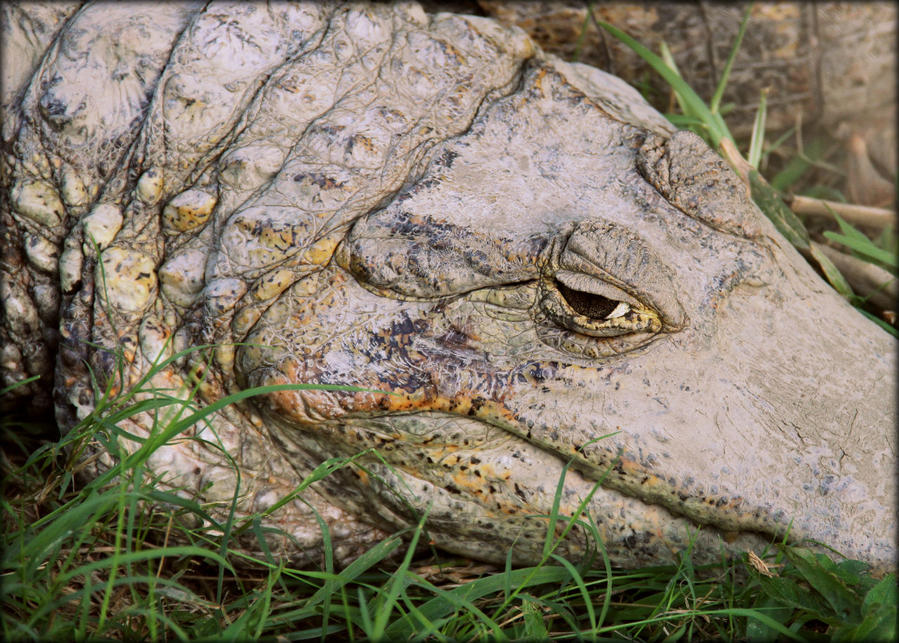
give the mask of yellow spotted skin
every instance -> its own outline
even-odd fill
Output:
[[[155,293],[157,278],[152,259],[144,254],[119,247],[111,247],[102,253],[96,281],[104,285],[100,294],[112,307],[128,312],[140,312],[146,307]]]
[[[204,225],[208,221],[216,202],[216,197],[202,190],[192,189],[176,195],[165,207],[163,211],[163,221],[165,226],[175,232],[186,232],[194,230]]]
[[[11,192],[11,199],[16,212],[21,216],[41,225],[52,228],[59,225],[63,212],[63,206],[55,189],[45,181],[37,180],[24,180],[15,184]]]
[[[534,564],[541,559],[554,504],[565,517],[585,507],[613,563],[620,565],[672,562],[687,548],[702,562],[761,548],[774,539],[811,539],[879,566],[895,559],[893,341],[830,290],[751,203],[739,178],[696,136],[677,131],[622,80],[591,67],[564,62],[540,51],[525,34],[485,18],[427,13],[414,3],[87,5],[74,14],[35,7],[30,19],[3,23],[23,71],[3,130],[12,151],[3,157],[0,244],[1,333],[4,386],[40,374],[20,391],[72,427],[95,410],[94,390],[163,392],[201,407],[257,386],[273,387],[214,412],[153,454],[145,466],[165,486],[192,491],[217,520],[239,519],[263,511],[268,551],[296,562],[320,562],[328,541],[338,562],[350,561],[390,533],[416,525],[425,512],[430,539],[450,552],[490,561]],[[155,418],[140,414],[122,424],[121,448],[133,452],[152,429]],[[592,550],[589,533],[574,527],[556,551],[574,558]],[[348,463],[281,504],[321,463],[343,457]],[[85,454],[84,475],[99,475],[112,465],[112,455],[92,445]],[[254,534],[242,534],[236,545],[261,555]],[[18,32],[36,24],[54,36]]]
[[[161,198],[164,181],[163,173],[161,168],[150,168],[142,174],[137,183],[135,195],[141,201],[152,206]]]

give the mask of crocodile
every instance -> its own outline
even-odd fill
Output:
[[[209,416],[154,452],[146,466],[161,484],[202,502],[212,516],[263,514],[271,551],[297,562],[319,560],[326,549],[345,562],[389,534],[423,522],[430,542],[450,552],[482,560],[527,564],[540,560],[550,526],[567,534],[556,552],[577,558],[593,550],[596,535],[615,565],[669,562],[690,547],[700,561],[762,549],[776,539],[817,543],[877,566],[895,566],[895,341],[831,290],[753,204],[738,176],[695,135],[677,130],[622,79],[542,52],[524,32],[483,17],[424,12],[417,4],[308,4],[59,4],[6,6],[5,31],[2,204],[2,375],[18,399],[51,406],[64,430],[96,411],[98,391],[116,394],[140,385],[208,407]],[[119,421],[121,448],[133,452],[159,419],[150,410]],[[94,446],[80,469],[97,476],[116,462],[112,454]],[[262,385],[274,388],[225,407],[217,401]],[[305,485],[333,457],[343,464]]]

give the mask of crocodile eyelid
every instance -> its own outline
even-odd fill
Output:
[[[647,242],[629,230],[609,221],[590,220],[581,222],[571,234],[559,254],[556,275],[562,275],[561,283],[577,274],[577,289],[597,294],[656,311],[668,329],[674,330],[682,327],[685,321],[684,312],[675,295],[677,290],[675,273],[652,252]]]
[[[557,280],[569,288],[580,291],[605,297],[609,299],[626,303],[632,306],[642,306],[641,302],[620,288],[605,280],[584,273],[565,270],[557,270],[553,276]]]
[[[570,331],[590,337],[599,338],[617,337],[637,333],[657,333],[662,330],[662,322],[657,312],[638,302],[633,305],[601,294],[572,289],[556,279],[543,279],[542,284],[543,295],[540,299],[541,307],[550,320],[557,325]]]

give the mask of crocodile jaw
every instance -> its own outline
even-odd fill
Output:
[[[450,305],[435,313],[432,305],[383,302],[343,277],[332,277],[356,310],[378,310],[357,333],[302,362],[280,361],[279,368],[255,370],[247,384],[323,382],[391,391],[392,395],[303,391],[270,395],[265,409],[280,440],[323,457],[377,449],[384,461],[366,460],[367,476],[344,476],[327,497],[353,514],[372,513],[397,527],[415,521],[415,511],[428,511],[431,538],[451,551],[502,560],[513,541],[521,563],[540,557],[546,524],[535,517],[551,513],[557,483],[568,461],[561,511],[572,516],[584,498],[609,551],[618,560],[644,563],[665,558],[688,542],[700,525],[705,552],[716,552],[716,536],[725,535],[732,549],[757,547],[788,534],[795,543],[811,537],[849,556],[889,566],[895,554],[892,475],[896,448],[889,427],[894,411],[891,387],[894,359],[891,339],[824,288],[794,250],[771,243],[772,259],[785,270],[776,286],[742,285],[716,302],[713,321],[659,337],[645,347],[597,365],[533,359],[535,350],[517,360],[508,354],[485,360],[474,331],[464,338]],[[867,346],[842,345],[832,323]],[[864,365],[852,358],[859,349],[877,357]],[[381,349],[377,362],[366,363],[359,354]],[[720,368],[721,354],[733,355],[726,369]],[[585,545],[575,539],[566,546],[577,552]],[[807,322],[825,313],[830,317],[819,325]],[[805,294],[786,305],[791,290]],[[832,358],[823,364],[818,356],[822,350]],[[446,325],[457,329],[451,343]]]

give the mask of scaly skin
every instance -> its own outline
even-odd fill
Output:
[[[367,452],[267,518],[293,538],[273,539],[269,546],[296,560],[315,560],[323,549],[317,513],[329,527],[338,558],[345,559],[427,511],[430,538],[448,550],[495,562],[539,560],[555,490],[568,462],[560,511],[570,516],[584,498],[615,563],[636,564],[669,560],[694,537],[701,560],[760,546],[776,537],[811,538],[883,567],[895,557],[893,396],[894,342],[829,289],[752,205],[734,174],[692,134],[677,133],[624,82],[588,66],[568,64],[540,52],[522,33],[483,19],[426,14],[415,6],[250,5],[89,6],[67,16],[42,57],[23,51],[23,59],[40,61],[4,114],[3,373],[7,383],[36,373],[53,382],[56,413],[66,427],[94,409],[91,372],[116,390],[136,384],[157,359],[191,346],[218,343],[210,363],[199,352],[173,362],[152,378],[155,386],[185,397],[198,376],[203,404],[254,385],[319,383],[362,386],[363,392],[285,390],[214,413],[190,434],[221,445],[240,467],[238,515],[269,508],[327,458]],[[158,450],[148,467],[224,516],[239,479],[221,452],[198,440],[181,440]],[[154,419],[145,414],[123,422],[125,431],[146,436]],[[576,557],[588,544],[576,528],[561,550]],[[26,391],[37,396],[49,390],[39,382]],[[97,471],[112,464],[101,452]]]

